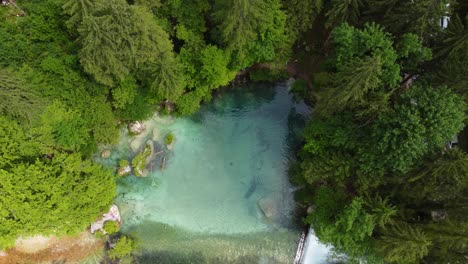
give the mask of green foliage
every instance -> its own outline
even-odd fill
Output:
[[[256,62],[267,61],[271,61],[275,56],[277,50],[280,46],[285,44],[287,40],[284,33],[285,28],[286,16],[281,9],[281,5],[279,0],[220,0],[215,1],[213,17],[218,29],[215,33],[221,44],[227,48],[233,55],[233,64],[235,68],[242,69]]]
[[[329,27],[335,26],[347,22],[351,24],[356,24],[360,16],[361,11],[360,10],[363,6],[363,0],[332,0],[332,6],[326,14],[327,20],[326,25]]]
[[[127,160],[122,159],[122,160],[119,161],[119,167],[127,167],[129,165],[129,161]]]
[[[309,184],[313,184],[324,180],[335,183],[338,185],[342,186],[345,184],[345,180],[352,175],[354,161],[352,157],[346,154],[337,152],[329,153],[331,152],[327,152],[319,156],[314,157],[302,164],[302,166],[304,177]]]
[[[320,226],[332,225],[336,217],[342,212],[344,203],[346,198],[343,193],[331,187],[327,186],[320,186],[315,194],[314,193],[313,201],[315,208],[313,212],[307,216],[306,221],[314,226]]]
[[[136,155],[133,159],[132,161],[132,165],[134,169],[134,172],[136,176],[143,176],[143,171],[145,170],[146,164],[146,160],[151,154],[151,149],[149,146],[145,146],[144,150]]]
[[[411,183],[412,191],[407,190],[405,195],[417,200],[423,200],[427,199],[433,201],[439,201],[449,200],[461,195],[463,195],[463,192],[468,189],[468,155],[458,148],[454,148],[445,152],[434,159],[428,160],[422,167],[417,170],[413,176],[407,180]]]
[[[386,229],[377,244],[378,245],[378,249],[384,256],[385,260],[391,263],[419,263],[424,256],[428,254],[431,242],[427,235],[418,228],[414,228],[408,225],[402,224],[404,225],[399,225]]]
[[[346,206],[333,223],[329,225],[320,225],[317,229],[317,236],[324,242],[332,243],[338,248],[344,250],[351,255],[358,256],[366,252],[367,248],[367,243],[371,236],[375,226],[375,218],[364,210],[364,200],[361,198],[354,198],[350,205]]]
[[[93,7],[94,8],[92,0],[67,0],[63,6],[64,13],[70,16],[66,23],[66,25],[69,29],[73,29],[77,27],[92,11]]]
[[[450,15],[450,9],[455,5],[455,1],[447,0],[438,1],[430,0],[418,0],[414,1],[398,0],[394,0],[390,1],[386,0],[364,0],[367,2],[366,19],[368,21],[377,21],[387,29],[388,31],[397,36],[407,33],[414,33],[423,39],[425,43],[437,37],[441,33],[440,20],[444,15]],[[452,2],[452,4],[446,7],[446,4]]]
[[[174,56],[170,53],[166,54],[163,54],[160,60],[157,61],[152,64],[150,70],[154,79],[151,79],[150,92],[154,94],[155,101],[158,102],[165,100],[175,101],[181,96],[184,91],[185,85],[185,77],[181,66]]]
[[[315,20],[321,12],[323,8],[323,0],[292,0],[290,1],[285,1],[284,5],[286,9],[287,17],[287,24],[289,27],[289,31],[296,37],[306,32],[311,29]]]
[[[0,99],[0,114],[21,120],[24,122],[30,122],[37,117],[43,106],[43,101],[36,93],[26,88],[26,87],[11,71],[4,69],[0,69]]]
[[[201,100],[200,96],[194,92],[190,92],[181,96],[177,102],[177,112],[181,115],[188,115],[194,113],[199,108]]]
[[[334,63],[338,71],[339,71],[345,68],[356,59],[365,59],[366,56],[372,56],[375,61],[378,56],[382,69],[380,78],[383,84],[391,88],[395,87],[398,83],[400,79],[400,67],[396,62],[398,58],[398,55],[393,47],[393,43],[390,36],[387,32],[383,31],[382,27],[374,23],[365,25],[364,29],[361,30],[353,27],[345,23],[333,30],[331,34],[335,48]]]
[[[317,106],[317,111],[323,114],[332,114],[338,112],[349,110],[356,112],[358,116],[367,115],[371,115],[382,110],[386,105],[389,94],[379,90],[382,84],[382,67],[380,57],[374,57],[372,58],[367,58],[363,60],[357,59],[351,62],[335,75],[333,88],[326,90],[322,95],[323,102]]]
[[[136,247],[135,241],[131,238],[126,236],[122,236],[112,249],[108,252],[109,257],[114,260],[117,259],[121,259],[126,257],[130,255],[131,253]]]
[[[400,173],[406,173],[425,155],[432,151],[441,149],[450,139],[464,127],[466,106],[460,97],[444,87],[436,89],[429,87],[416,86],[401,95],[400,103],[395,106],[393,110],[382,114],[372,128],[372,133],[368,144],[361,150],[362,156],[361,162],[363,171],[369,172],[388,171]]]
[[[161,54],[168,52],[172,49],[168,36],[154,20],[151,15],[145,8],[136,6],[129,6],[125,0],[113,0],[110,2],[101,0],[96,2],[92,14],[85,17],[78,29],[81,48],[79,55],[81,64],[86,72],[94,76],[97,81],[108,86],[113,86],[124,79],[129,74],[138,70],[144,69],[156,61],[155,59]]]
[[[171,132],[172,133],[167,134],[164,140],[166,144],[167,145],[168,145],[172,144],[175,139],[175,137],[173,133]]]
[[[95,164],[88,160],[82,160],[79,154],[67,154],[60,151],[55,151],[51,153],[44,153],[42,143],[22,129],[13,121],[1,117],[0,128],[0,137],[2,141],[0,169],[0,192],[4,194],[0,198],[0,220],[2,224],[0,228],[0,242],[3,247],[10,247],[18,235],[26,236],[39,234],[59,236],[65,234],[75,234],[82,231],[87,226],[104,210],[111,204],[116,191],[112,173]],[[44,154],[48,154],[48,158],[44,158]]]
[[[55,101],[44,110],[41,121],[41,126],[39,130],[44,139],[52,139],[52,141],[47,144],[53,145],[57,145],[66,150],[72,150],[76,151],[79,150],[86,145],[90,137],[89,130],[85,125],[81,116],[77,111],[71,110],[67,110],[67,107],[59,101]]]
[[[384,228],[387,224],[389,224],[393,223],[393,218],[397,215],[397,211],[396,207],[390,204],[389,205],[388,197],[387,197],[383,199],[379,196],[375,196],[377,197],[367,199],[366,204],[371,212],[375,218],[375,222],[380,228]]]
[[[119,226],[117,222],[115,221],[106,221],[104,224],[103,228],[106,233],[109,234],[113,234],[118,232],[119,230]]]
[[[428,48],[423,46],[421,40],[417,35],[410,33],[403,35],[397,45],[397,49],[399,57],[406,60],[403,61],[402,70],[406,73],[410,72],[414,72],[418,70],[418,65],[425,61],[429,61],[432,57],[432,51]]]
[[[308,84],[306,80],[302,79],[298,79],[296,80],[295,80],[291,87],[291,91],[294,95],[296,99],[303,99],[307,97]]]
[[[127,108],[127,106],[133,103],[137,94],[137,88],[138,88],[135,80],[131,77],[126,77],[116,88],[112,89],[112,95],[114,100],[113,105],[114,107],[119,109],[123,109]]]

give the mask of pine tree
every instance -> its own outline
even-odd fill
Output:
[[[360,16],[361,10],[363,6],[363,0],[332,0],[332,6],[326,14],[327,20],[326,25],[331,28],[345,22],[354,25],[357,23]]]
[[[39,113],[43,107],[44,103],[42,99],[35,93],[29,89],[17,78],[16,78],[14,73],[5,69],[0,69],[0,99],[0,114],[23,121],[27,123],[31,123]]]
[[[407,224],[400,224],[384,229],[383,235],[376,242],[377,250],[383,254],[386,261],[393,263],[399,263],[403,264],[410,263],[418,263],[428,254],[432,244],[432,242],[426,233],[425,233],[419,228],[411,226]]]
[[[76,29],[83,21],[87,16],[89,16],[93,9],[93,1],[91,0],[67,0],[62,7],[65,13],[66,14],[70,16],[66,23],[66,27],[67,26],[69,30],[76,30]]]
[[[371,105],[372,101],[369,98],[369,94],[374,92],[381,87],[382,83],[381,78],[382,68],[380,57],[376,56],[376,57],[362,59],[356,59],[335,75],[334,82],[334,87],[326,91],[321,101],[327,104],[319,104],[317,107],[317,111],[323,113],[331,114],[345,110],[357,110],[374,113],[386,105],[385,101],[386,97],[382,99],[379,105]]]

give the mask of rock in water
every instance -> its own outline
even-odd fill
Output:
[[[128,126],[130,132],[134,134],[138,135],[145,131],[146,129],[146,127],[144,123],[139,121],[137,121],[130,123]]]
[[[122,177],[130,174],[131,173],[131,169],[130,165],[126,165],[128,166],[121,167],[117,170],[117,174]]]
[[[258,205],[261,210],[265,216],[268,220],[274,220],[278,219],[278,208],[274,199],[270,197],[267,197],[263,198],[258,201]]]
[[[101,152],[101,157],[106,159],[110,157],[111,155],[111,151],[108,149],[106,149]]]

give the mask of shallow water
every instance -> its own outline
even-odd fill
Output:
[[[301,231],[294,224],[294,204],[292,194],[293,190],[287,179],[287,169],[292,146],[296,143],[295,133],[303,126],[306,115],[311,111],[303,104],[296,104],[288,93],[287,84],[256,85],[224,92],[191,117],[184,118],[162,117],[156,116],[145,122],[147,128],[146,133],[132,138],[124,131],[119,144],[114,147],[112,157],[100,162],[113,167],[120,158],[131,159],[148,140],[158,141],[157,148],[163,150],[146,178],[128,176],[119,181],[117,203],[120,207],[123,219],[123,232],[132,234],[138,238],[140,247],[136,253],[138,263],[292,263]],[[169,132],[175,134],[175,142],[170,150],[165,147],[164,138]],[[162,157],[166,160],[164,171],[160,170]]]

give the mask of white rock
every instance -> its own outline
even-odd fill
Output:
[[[146,127],[144,123],[139,121],[137,121],[130,123],[128,126],[129,130],[131,133],[139,135],[140,134],[146,130]]]
[[[109,158],[111,155],[111,151],[108,149],[106,149],[101,152],[101,157],[104,158]]]
[[[117,174],[120,176],[125,176],[131,173],[131,169],[130,165],[128,165],[124,167],[120,167],[117,171]]]

